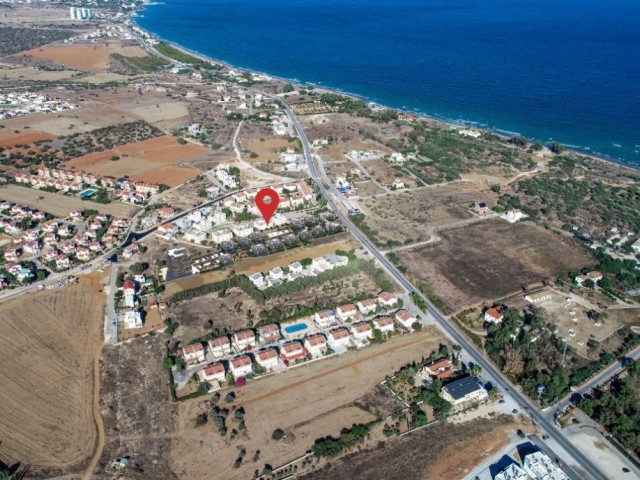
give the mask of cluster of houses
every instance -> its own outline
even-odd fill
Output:
[[[39,210],[6,201],[0,201],[0,213],[7,216],[0,216],[0,228],[4,233],[14,236],[22,231],[21,222],[24,219],[28,219],[31,223],[36,222],[36,223],[46,219],[46,214]]]
[[[123,178],[117,179],[112,177],[100,176],[85,172],[40,167],[37,171],[37,175],[32,175],[28,173],[19,173],[15,175],[15,182],[29,185],[35,188],[51,187],[64,192],[79,192],[88,186],[113,189],[114,197],[124,202],[136,204],[143,203],[152,195],[160,192],[160,185],[146,182],[136,182]]]
[[[287,281],[291,281],[298,278],[316,276],[321,273],[342,266],[346,266],[349,260],[348,257],[334,254],[330,254],[320,257],[314,258],[309,265],[304,266],[298,261],[292,263],[285,269],[278,267],[274,268],[265,274],[257,272],[249,276],[249,278],[256,288],[260,290],[270,287],[279,285]]]
[[[330,353],[344,351],[352,346],[361,347],[366,345],[374,338],[375,328],[386,333],[397,327],[410,331],[417,318],[411,313],[402,309],[395,312],[395,316],[379,316],[370,321],[361,320],[351,324],[335,324],[336,314],[330,310],[316,313],[313,318],[315,323],[322,329],[298,336],[291,334],[290,326],[303,325],[302,332],[307,330],[306,324],[297,322],[288,325],[268,324],[253,330],[242,330],[231,335],[211,339],[206,344],[200,342],[180,348],[179,353],[187,366],[192,366],[208,362],[207,366],[196,372],[202,382],[207,382],[215,388],[231,374],[235,380],[255,372],[260,368],[265,372],[278,371],[303,361],[322,357]],[[387,292],[382,292],[378,297],[357,302],[362,314],[369,314],[376,311],[378,304],[386,306],[395,306],[398,301],[397,297]]]
[[[602,273],[596,271],[592,271],[583,275],[579,275],[575,277],[574,282],[579,286],[583,286],[587,280],[592,280],[593,284],[597,284],[603,277]]]
[[[287,135],[294,137],[295,133],[292,125],[289,118],[286,114],[282,113],[277,113],[271,116],[271,120],[273,132],[276,135],[282,136]]]
[[[369,160],[381,158],[382,156],[381,152],[375,151],[364,151],[350,150],[346,155],[349,159],[354,160]]]
[[[45,95],[29,92],[18,92],[4,94],[0,93],[0,104],[11,106],[0,111],[0,120],[8,119],[36,113],[42,113],[59,112],[67,110],[77,109],[78,105],[59,99],[53,99]]]
[[[98,213],[81,234],[76,234],[76,230],[69,223],[53,220],[44,223],[27,231],[23,235],[14,238],[14,246],[5,249],[4,258],[10,262],[17,262],[23,255],[38,256],[41,262],[57,270],[65,270],[73,265],[73,257],[81,262],[86,262],[105,250],[105,248],[114,246],[126,231],[128,223],[125,219],[113,218],[106,214]],[[72,211],[70,217],[73,222],[81,222],[85,220],[81,211]]]
[[[315,197],[313,189],[303,180],[296,182],[277,184],[269,187],[278,193],[279,197],[278,209],[296,209],[304,206],[306,202],[313,202]],[[224,199],[222,203],[223,207],[228,209],[233,213],[239,213],[247,211],[259,217],[260,213],[255,204],[255,198],[260,189],[259,187],[238,192]]]

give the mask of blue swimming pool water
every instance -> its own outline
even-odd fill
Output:
[[[284,328],[285,332],[291,334],[299,332],[307,329],[308,328],[307,324],[303,323],[296,323],[296,324],[288,326]]]
[[[79,193],[79,195],[81,198],[85,198],[90,196],[94,194],[95,192],[95,190],[91,189],[87,189]]]

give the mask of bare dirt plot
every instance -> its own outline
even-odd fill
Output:
[[[179,433],[172,444],[171,451],[172,470],[181,478],[198,478],[215,468],[218,479],[248,479],[256,469],[262,470],[264,464],[279,465],[304,453],[318,437],[338,434],[340,429],[353,423],[372,420],[381,413],[362,409],[358,401],[367,396],[386,375],[393,372],[401,366],[434,350],[442,339],[435,329],[430,328],[414,335],[394,338],[387,343],[359,350],[292,369],[280,375],[273,375],[253,382],[244,389],[236,390],[237,398],[234,404],[245,408],[246,436],[241,434],[234,440],[222,439],[210,424],[197,429],[192,426],[196,415],[202,413],[204,407],[198,402],[187,402],[179,407]],[[238,470],[232,467],[241,446],[247,449],[246,460]],[[272,432],[279,427],[286,432],[287,440],[278,442],[271,439]],[[259,448],[260,460],[254,463],[250,458]],[[213,451],[217,452],[214,457],[204,453]]]
[[[132,458],[126,471],[126,477],[134,479],[154,479],[173,480],[178,478],[170,471],[167,458],[170,439],[175,433],[174,418],[176,405],[169,401],[168,376],[162,362],[164,347],[163,342],[169,337],[159,334],[154,336],[145,336],[117,346],[104,346],[101,361],[101,412],[104,420],[106,440],[104,450],[94,474],[102,478],[105,467],[117,458],[129,454]]]
[[[353,453],[326,465],[317,471],[301,477],[305,480],[319,480],[326,479],[339,480],[357,478],[365,478],[375,480],[392,479],[414,480],[454,478],[462,478],[480,462],[489,458],[509,443],[509,434],[513,428],[510,419],[481,419],[459,424],[437,424],[406,436],[379,443],[377,447]]]
[[[24,145],[30,145],[37,141],[50,141],[56,138],[49,134],[44,132],[31,130],[23,131],[20,133],[15,133],[15,131],[2,130],[0,133],[0,147],[11,147],[19,144]]]
[[[85,44],[83,45],[48,45],[40,48],[27,51],[22,53],[21,56],[29,56],[74,68],[81,69],[106,69],[107,65],[108,53],[106,45]]]
[[[168,101],[164,101],[151,105],[134,108],[129,109],[129,112],[140,117],[149,123],[155,123],[185,117],[189,114],[187,104],[182,102]]]
[[[164,183],[170,186],[175,186],[197,175],[199,171],[189,166],[178,166],[182,161],[208,153],[208,148],[194,144],[179,145],[173,136],[164,136],[122,146],[111,150],[94,153],[73,159],[65,163],[65,167],[89,172],[98,175],[118,177],[126,174],[133,180],[137,180],[158,183]],[[112,156],[121,157],[118,161],[111,161]]]
[[[473,214],[468,210],[475,200],[486,202],[490,206],[496,203],[492,195],[486,191],[474,191],[474,185],[468,182],[458,182],[454,184],[432,187],[426,187],[409,190],[402,190],[373,198],[364,199],[358,203],[366,218],[364,222],[378,233],[379,242],[383,243],[389,240],[401,242],[411,239],[415,242],[425,241],[431,238],[427,227],[439,227],[464,220],[473,218]]]
[[[416,183],[414,179],[407,175],[404,171],[395,169],[394,170],[393,166],[380,159],[374,160],[364,160],[360,162],[362,166],[368,173],[372,177],[380,184],[390,186],[396,179],[404,182],[409,186],[415,186]]]
[[[240,260],[234,265],[233,270],[238,274],[250,275],[257,272],[265,272],[278,266],[282,267],[287,266],[291,263],[306,258],[313,258],[333,253],[338,249],[348,251],[356,247],[356,246],[347,234],[347,241],[342,235],[333,242],[321,245],[311,245],[286,251],[263,257],[254,257],[244,258]],[[229,270],[219,270],[210,272],[194,275],[167,283],[165,293],[168,295],[184,290],[197,287],[205,284],[219,281],[229,276]]]
[[[544,309],[550,322],[558,326],[557,336],[566,338],[570,346],[583,355],[587,355],[588,343],[590,337],[599,342],[601,342],[615,332],[623,324],[608,314],[606,320],[596,327],[594,320],[589,319],[587,312],[592,311],[603,311],[600,307],[579,295],[574,293],[565,293],[552,289],[547,289],[551,294],[551,298],[537,305]],[[504,302],[508,305],[523,309],[528,305],[521,295],[517,295],[515,302]]]
[[[140,208],[127,204],[118,202],[114,202],[107,204],[102,204],[94,202],[81,200],[77,197],[67,196],[14,185],[7,185],[0,188],[0,199],[20,204],[49,213],[59,218],[66,218],[72,210],[94,209],[117,217],[126,218],[131,218]]]
[[[528,223],[510,224],[501,220],[490,220],[479,223],[440,231],[441,241],[398,252],[401,261],[417,279],[429,285],[453,312],[485,300],[498,299],[524,286],[564,275],[569,271],[574,271],[592,262],[590,256],[577,246],[535,225]]]
[[[80,277],[80,284],[25,296],[0,304],[0,424],[3,460],[33,464],[30,474],[38,473],[48,479],[57,474],[80,471],[93,453],[96,440],[96,430],[92,410],[93,380],[92,371],[95,357],[100,350],[103,325],[105,295],[99,292],[105,277],[93,275]]]
[[[249,129],[245,127],[242,131],[242,138],[239,138],[239,145],[241,149],[245,148],[258,154],[258,158],[252,159],[246,154],[246,161],[251,163],[258,162],[275,161],[279,160],[281,150],[290,147],[297,147],[297,143],[289,143],[285,137],[275,136],[270,132],[262,132],[258,139],[258,134],[250,134]]]
[[[361,199],[382,194],[384,194],[385,190],[372,181],[357,181],[353,183],[357,190],[358,194]]]

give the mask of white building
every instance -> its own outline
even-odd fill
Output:
[[[249,280],[259,289],[263,288],[266,286],[265,282],[265,278],[261,272],[257,272],[249,276]]]
[[[315,356],[320,355],[327,350],[327,342],[325,336],[322,334],[316,334],[308,337],[305,341],[305,346],[310,353]]]
[[[348,304],[337,307],[336,312],[337,316],[340,320],[345,321],[350,318],[354,318],[357,313],[356,307],[352,304]]]
[[[226,373],[223,363],[217,362],[206,367],[198,372],[198,376],[202,382],[211,382],[215,381],[221,383],[225,381],[226,377]]]
[[[410,311],[403,309],[397,311],[395,315],[395,319],[397,323],[398,323],[403,327],[408,329],[412,329],[412,324],[418,320]]]
[[[374,298],[370,298],[357,302],[357,306],[361,313],[366,314],[374,313],[377,308],[377,300]]]
[[[233,240],[233,234],[230,230],[226,229],[215,231],[211,233],[211,239],[214,243],[219,244],[224,242],[228,242]]]
[[[516,464],[510,464],[509,466],[498,473],[494,478],[494,480],[530,480],[530,478],[526,472]]]
[[[256,346],[257,342],[253,330],[245,330],[238,332],[234,333],[233,337],[233,341],[238,351],[243,351],[246,349],[250,349]]]
[[[453,381],[443,386],[441,392],[441,397],[454,405],[459,405],[465,403],[475,403],[488,398],[487,391],[478,384],[478,379],[472,376],[467,376]]]
[[[225,336],[212,339],[208,341],[208,348],[210,353],[216,358],[223,357],[231,353],[231,343],[228,337]]]
[[[236,380],[239,377],[246,375],[252,372],[252,362],[251,358],[247,355],[242,355],[230,361],[230,370]]]
[[[250,224],[239,224],[234,226],[232,230],[234,235],[242,238],[247,237],[253,234],[254,233],[254,229],[252,225]]]
[[[328,335],[329,341],[332,345],[346,347],[351,343],[351,339],[349,331],[346,327],[342,327],[331,330]]]
[[[373,333],[373,330],[371,326],[368,322],[360,322],[358,323],[354,323],[351,327],[353,337],[358,340],[363,340],[371,338]]]
[[[568,480],[568,478],[560,468],[552,461],[550,457],[539,451],[525,456],[523,466],[526,473],[535,480]]]
[[[182,348],[182,355],[185,363],[190,364],[200,363],[205,361],[205,354],[203,344],[197,343],[193,345],[188,345]]]
[[[314,315],[314,320],[319,327],[323,328],[328,326],[333,323],[336,319],[335,312],[332,310],[323,310],[325,311],[316,312]]]
[[[259,351],[255,354],[256,362],[261,366],[269,370],[277,367],[279,362],[279,358],[277,352],[274,347]]]
[[[395,327],[394,325],[394,321],[391,317],[383,316],[385,317],[380,317],[373,320],[374,326],[383,333],[393,331]]]

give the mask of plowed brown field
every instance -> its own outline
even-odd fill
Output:
[[[96,429],[92,408],[94,360],[100,349],[105,295],[99,292],[104,277],[92,275],[83,277],[77,285],[20,297],[0,304],[0,412],[0,430],[2,434],[1,457],[7,463],[19,462],[32,464],[31,472],[40,476],[81,471],[96,447]]]

